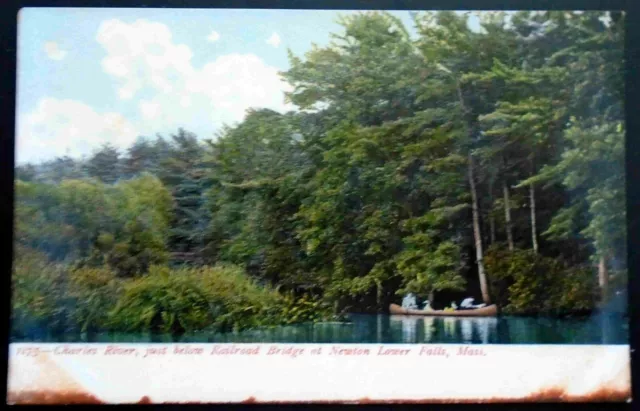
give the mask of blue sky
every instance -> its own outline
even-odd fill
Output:
[[[310,49],[312,42],[322,46],[329,42],[329,32],[340,32],[337,16],[353,13],[348,11],[279,10],[151,9],[25,8],[19,14],[18,41],[18,85],[16,159],[18,163],[35,162],[65,155],[76,157],[87,155],[107,141],[124,150],[139,136],[166,135],[182,127],[195,132],[202,138],[211,138],[222,125],[241,121],[248,107],[267,107],[280,111],[294,108],[284,104],[283,91],[287,89],[277,73],[288,68],[287,48],[300,56]],[[408,11],[395,12],[410,28],[411,20]]]

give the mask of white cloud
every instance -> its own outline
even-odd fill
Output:
[[[59,61],[63,60],[66,56],[67,52],[61,49],[57,43],[52,41],[50,42],[46,42],[43,47],[45,52],[50,59],[54,60]]]
[[[164,92],[170,92],[172,87],[170,80],[174,77],[179,78],[190,75],[193,70],[190,63],[191,55],[191,50],[183,45],[173,45],[171,33],[165,25],[144,20],[139,20],[132,24],[126,24],[119,20],[109,20],[102,23],[98,31],[97,40],[105,49],[108,55],[102,60],[102,65],[105,72],[121,80],[122,84],[118,91],[120,98],[127,99],[133,98],[140,90],[146,87],[151,87]]]
[[[99,113],[89,106],[76,100],[63,100],[52,98],[43,98],[39,102],[35,110],[28,114],[21,114],[18,118],[18,130],[16,142],[17,161],[21,163],[29,161],[37,162],[43,160],[49,160],[56,156],[68,155],[78,157],[91,154],[92,150],[105,143],[110,143],[117,147],[124,148],[130,145],[138,135],[134,126],[121,115],[117,113]]]
[[[140,102],[140,110],[145,118],[149,119],[153,119],[156,118],[159,113],[160,109],[160,105],[157,103],[153,101],[144,101]]]
[[[125,100],[129,100],[133,97],[134,93],[134,91],[129,87],[124,86],[119,89],[118,90],[118,95],[120,99]]]
[[[287,87],[278,74],[278,69],[267,64],[255,54],[232,54],[224,55],[199,67],[194,67],[191,62],[192,52],[190,47],[173,43],[171,32],[166,25],[145,20],[138,20],[130,24],[119,20],[108,20],[99,27],[97,39],[106,51],[106,55],[102,62],[103,69],[116,80],[118,96],[122,99],[132,99],[144,92],[145,100],[137,102],[140,115],[138,129],[145,135],[174,131],[179,127],[184,127],[208,138],[224,123],[234,123],[243,119],[246,109],[253,107],[264,107],[280,111],[291,110],[291,106],[285,105],[283,92]]]
[[[180,105],[184,107],[190,107],[191,105],[191,100],[189,96],[183,96],[180,100]]]
[[[212,43],[217,42],[220,38],[220,34],[214,30],[214,31],[211,32],[207,38],[208,41]]]
[[[266,42],[268,44],[272,45],[272,46],[277,48],[280,44],[281,43],[281,39],[279,35],[278,34],[274,32],[269,38]]]

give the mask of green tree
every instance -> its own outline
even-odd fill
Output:
[[[114,211],[118,226],[115,231],[103,231],[97,239],[94,254],[102,257],[103,261],[115,269],[120,276],[132,276],[145,273],[151,265],[166,263],[168,259],[168,241],[172,214],[173,200],[169,191],[158,178],[149,174],[144,174],[137,178],[120,182],[114,187],[112,197],[117,206]]]
[[[192,262],[198,259],[203,247],[203,237],[207,223],[205,210],[206,170],[204,165],[205,149],[199,141],[196,135],[180,128],[176,134],[172,135],[172,143],[165,158],[160,163],[160,177],[166,186],[170,188],[174,201],[173,219],[171,224],[170,247],[179,260]]]
[[[85,166],[86,171],[90,177],[94,177],[105,183],[110,184],[114,183],[120,178],[120,152],[114,147],[107,143],[102,146],[100,150],[96,151],[91,158],[90,157]]]
[[[270,110],[250,110],[244,122],[235,128],[227,127],[212,146],[212,187],[208,196],[208,203],[212,218],[209,233],[211,244],[210,253],[232,262],[245,265],[250,272],[268,281],[286,283],[300,272],[297,261],[299,247],[295,239],[294,224],[291,220],[300,204],[299,184],[305,159],[295,133],[295,122],[291,116],[280,114]]]
[[[266,109],[250,109],[241,123],[224,127],[214,141],[202,141],[182,128],[170,138],[138,139],[121,159],[116,148],[106,145],[87,160],[67,157],[16,169],[16,243],[25,253],[41,252],[54,262],[20,263],[20,310],[86,329],[100,324],[121,329],[229,329],[321,318],[328,305],[336,311],[377,311],[409,290],[430,298],[457,292],[474,293],[477,282],[484,302],[494,302],[515,313],[565,313],[592,309],[596,264],[603,299],[612,290],[608,282],[625,281],[625,224],[622,13],[605,12],[482,12],[479,29],[469,27],[467,14],[447,12],[413,13],[415,30],[410,32],[389,13],[365,12],[342,18],[328,46],[314,46],[304,57],[290,55],[290,69],[281,74],[293,89],[285,97],[300,110],[284,114]],[[99,310],[122,292],[125,296],[112,316]],[[223,262],[239,266],[230,270],[195,267]],[[66,308],[85,298],[93,301],[71,312]],[[255,301],[266,296],[276,309],[270,310]],[[195,265],[176,269],[162,266],[169,262]],[[42,295],[47,286],[54,290],[50,299]],[[51,279],[43,278],[40,269],[51,270]]]
[[[550,26],[568,26],[582,33],[582,40],[576,45],[568,46],[554,55],[550,63],[567,65],[571,71],[571,80],[567,86],[573,91],[567,108],[571,117],[564,134],[565,142],[562,158],[556,164],[548,164],[535,176],[521,184],[532,184],[547,181],[561,181],[573,195],[571,204],[556,215],[546,233],[550,238],[566,238],[580,231],[592,240],[598,265],[599,281],[602,291],[602,299],[606,300],[609,290],[609,267],[614,260],[618,269],[624,269],[625,251],[625,230],[621,229],[625,216],[624,134],[625,130],[623,116],[623,17],[621,13],[585,13],[580,15],[571,15],[570,19],[551,16]],[[577,217],[586,213],[590,216],[585,224],[581,224]]]
[[[538,164],[555,161],[560,144],[562,125],[566,119],[566,105],[570,96],[564,86],[569,74],[564,67],[542,68],[530,71],[507,67],[497,60],[490,71],[479,76],[476,81],[483,81],[490,85],[503,87],[508,91],[496,105],[496,109],[491,113],[480,117],[486,138],[481,153],[484,161],[490,164],[498,163],[502,165],[504,202],[507,230],[511,232],[509,186],[538,173]],[[535,184],[528,184],[531,231],[531,244],[534,251],[538,252],[538,233],[535,194]],[[508,238],[510,251],[514,248],[513,238],[511,233]]]
[[[345,29],[339,34],[332,34],[333,40],[329,46],[322,48],[314,45],[303,60],[289,52],[291,68],[282,75],[294,88],[293,92],[287,94],[288,99],[302,109],[319,109],[325,111],[326,115],[339,119],[348,119],[364,125],[378,125],[385,121],[394,120],[410,114],[420,106],[417,96],[425,73],[420,57],[415,51],[408,32],[400,20],[390,14],[378,12],[366,12],[341,18],[338,23]]]
[[[36,179],[37,173],[36,167],[32,163],[28,163],[21,166],[16,166],[15,175],[15,179],[23,181],[30,182]]]
[[[489,14],[483,23],[484,33],[475,32],[470,29],[465,15],[458,15],[452,12],[439,12],[416,15],[415,19],[418,30],[421,36],[418,42],[419,49],[430,68],[431,75],[425,85],[423,99],[429,99],[433,105],[447,106],[451,109],[450,118],[466,136],[458,148],[458,152],[467,158],[467,176],[471,198],[472,224],[477,267],[482,297],[485,302],[490,303],[490,296],[484,264],[483,240],[480,209],[481,193],[478,178],[479,173],[476,153],[482,137],[479,124],[479,116],[485,113],[497,98],[496,93],[489,90],[478,91],[469,80],[467,75],[486,70],[495,58],[500,58],[514,42],[512,36],[505,35],[505,18],[503,13]],[[431,88],[438,88],[438,93],[432,93]]]
[[[137,176],[143,172],[158,173],[159,154],[155,144],[147,138],[139,138],[136,142],[127,149],[127,155],[122,159],[123,173],[127,178],[131,178]]]
[[[32,180],[35,180],[52,184],[57,184],[67,179],[81,179],[89,177],[83,168],[83,161],[74,159],[68,156],[63,157],[58,157],[53,160],[44,162],[37,167],[34,167],[35,175]]]

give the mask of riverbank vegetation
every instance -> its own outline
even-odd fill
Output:
[[[415,28],[408,28],[390,14],[367,12],[344,18],[330,45],[313,47],[305,56],[290,55],[290,69],[282,74],[293,90],[285,96],[298,110],[283,114],[260,108],[250,109],[242,123],[224,127],[214,139],[201,139],[182,128],[169,137],[142,138],[123,151],[107,144],[87,159],[60,158],[40,164],[20,165],[16,170],[16,252],[13,286],[14,323],[90,329],[186,331],[208,329],[221,331],[323,319],[345,312],[377,312],[398,301],[402,293],[413,292],[441,307],[469,295],[514,314],[567,314],[588,312],[623,285],[626,271],[623,87],[623,16],[618,12],[555,12],[481,13],[479,30],[469,28],[466,16],[450,12],[413,14]]]

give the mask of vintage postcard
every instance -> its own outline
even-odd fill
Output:
[[[22,8],[18,18],[14,257],[7,403],[13,404],[94,403],[426,403],[631,401],[626,232],[624,77],[624,13],[617,11],[444,11],[91,8]]]

